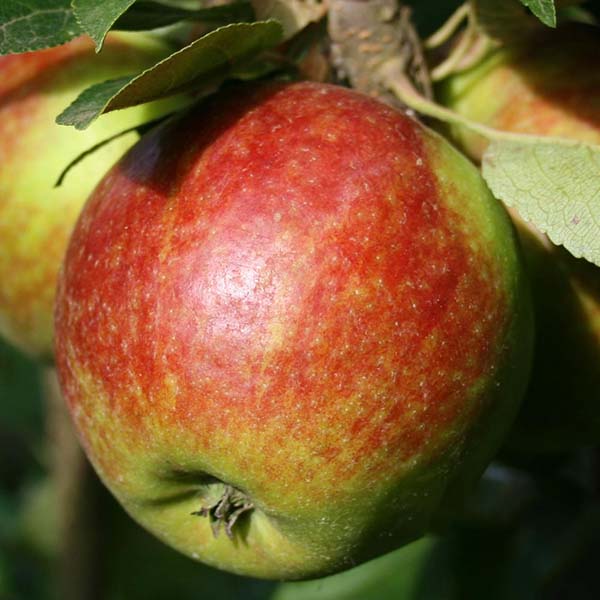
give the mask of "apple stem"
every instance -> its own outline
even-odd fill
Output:
[[[478,40],[479,35],[475,25],[470,23],[466,30],[463,32],[461,37],[455,47],[446,59],[432,69],[430,74],[432,81],[439,81],[447,77],[456,71],[458,66]]]
[[[245,494],[230,485],[225,485],[222,493],[218,500],[209,506],[201,507],[200,510],[190,513],[196,516],[208,517],[210,521],[212,531],[215,538],[217,537],[222,526],[229,539],[233,539],[233,527],[243,513],[250,511],[254,508],[254,505]]]
[[[441,27],[424,41],[424,47],[427,49],[432,49],[437,48],[448,41],[457,31],[467,18],[470,18],[472,11],[469,3],[465,2],[455,11]]]
[[[471,120],[425,97],[416,90],[406,76],[398,76],[392,64],[386,70],[382,71],[381,76],[388,88],[397,95],[400,100],[413,110],[426,116],[452,124],[461,126],[492,141],[499,141],[516,142],[533,145],[539,143],[542,139],[546,141],[559,141],[564,145],[580,145],[580,142],[561,138],[554,138],[499,130]]]

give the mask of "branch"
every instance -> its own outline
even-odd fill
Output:
[[[94,500],[94,476],[91,468],[85,457],[74,432],[70,417],[59,387],[55,367],[47,367],[43,374],[44,391],[47,405],[47,430],[51,454],[50,474],[56,487],[58,498],[58,521],[60,545],[58,561],[57,578],[59,597],[65,600],[100,600],[102,596],[102,587],[99,580],[99,536],[102,528],[96,522]]]
[[[329,0],[328,26],[331,43],[333,63],[341,79],[348,79],[353,87],[394,106],[405,107],[384,83],[382,74],[389,78],[391,67],[397,74],[397,78],[408,78],[419,92],[426,97],[431,98],[432,92],[428,69],[426,64],[420,39],[411,21],[410,9],[393,0]]]

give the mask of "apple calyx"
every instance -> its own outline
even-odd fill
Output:
[[[227,536],[233,540],[233,527],[241,515],[254,509],[254,504],[244,493],[230,485],[226,484],[221,495],[215,502],[208,506],[201,507],[200,510],[190,513],[196,516],[208,517],[210,521],[212,531],[215,539],[218,535],[222,526]]]

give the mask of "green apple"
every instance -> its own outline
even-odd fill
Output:
[[[558,451],[600,443],[600,269],[584,260],[575,258],[563,249],[552,244],[548,238],[515,214],[532,280],[537,329],[533,374],[525,402],[511,439],[511,446],[529,451]],[[439,97],[444,103],[462,115],[497,129],[524,133],[572,138],[600,145],[600,71],[590,67],[592,58],[600,53],[600,33],[598,29],[578,25],[545,33],[514,47],[498,49],[469,71],[452,77],[439,88]],[[487,144],[486,139],[456,126],[451,131],[452,138],[475,160],[479,161]]]
[[[194,558],[226,570],[262,578],[293,579],[315,577],[345,569],[422,536],[436,510],[476,480],[500,444],[517,411],[528,375],[532,319],[513,227],[503,207],[491,197],[476,168],[442,138],[401,113],[349,89],[319,83],[271,84],[232,88],[209,99],[192,112],[144,137],[104,178],[90,198],[73,233],[60,279],[56,313],[57,361],[62,387],[86,450],[104,482],[134,518],[168,544]]]
[[[23,351],[35,357],[50,357],[52,353],[53,311],[57,273],[66,248],[70,232],[86,198],[103,175],[140,136],[133,132],[114,140],[83,160],[68,173],[63,185],[55,187],[60,174],[71,161],[96,144],[118,133],[152,119],[165,112],[169,104],[164,102],[132,108],[103,116],[85,132],[55,124],[55,117],[87,87],[97,82],[137,72],[163,58],[170,51],[163,43],[141,34],[111,34],[102,52],[96,56],[92,41],[82,37],[63,46],[41,51],[0,57],[0,334]]]

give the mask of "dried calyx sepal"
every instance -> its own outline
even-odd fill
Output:
[[[192,515],[205,517],[209,518],[212,531],[215,538],[217,537],[221,528],[224,528],[226,535],[233,540],[233,528],[240,516],[249,511],[253,510],[254,506],[252,502],[244,493],[230,485],[225,485],[221,496],[213,503],[207,506],[203,506],[197,511],[191,512]]]

